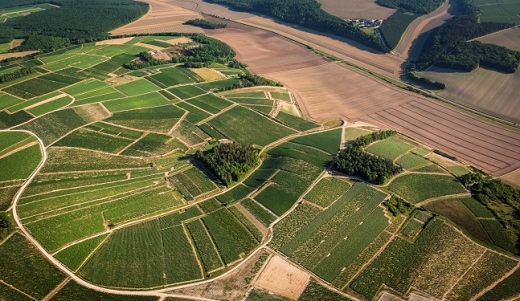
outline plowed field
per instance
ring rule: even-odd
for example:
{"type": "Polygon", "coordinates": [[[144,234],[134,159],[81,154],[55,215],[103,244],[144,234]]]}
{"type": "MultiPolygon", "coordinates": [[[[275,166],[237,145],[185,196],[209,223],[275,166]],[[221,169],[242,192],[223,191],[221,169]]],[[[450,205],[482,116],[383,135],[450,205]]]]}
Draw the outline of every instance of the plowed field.
{"type": "Polygon", "coordinates": [[[374,19],[386,19],[396,11],[393,9],[377,5],[375,0],[357,0],[353,1],[337,0],[318,0],[318,2],[322,4],[322,9],[332,14],[341,18],[353,19],[357,18],[374,19]]]}

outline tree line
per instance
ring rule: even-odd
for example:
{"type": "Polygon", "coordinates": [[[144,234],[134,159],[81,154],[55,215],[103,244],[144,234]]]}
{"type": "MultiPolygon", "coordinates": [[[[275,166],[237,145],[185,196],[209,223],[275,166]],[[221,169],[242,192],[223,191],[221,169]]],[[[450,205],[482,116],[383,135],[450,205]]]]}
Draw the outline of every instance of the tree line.
{"type": "Polygon", "coordinates": [[[366,181],[375,184],[383,184],[391,177],[403,171],[402,167],[396,165],[390,160],[369,154],[364,151],[364,147],[375,141],[385,139],[397,133],[394,131],[379,131],[371,134],[359,137],[350,144],[344,149],[340,151],[338,155],[332,160],[332,169],[351,175],[360,177],[366,181]]]}
{"type": "Polygon", "coordinates": [[[31,68],[24,67],[22,68],[17,70],[13,72],[0,75],[0,83],[4,83],[15,80],[17,79],[28,75],[34,73],[34,70],[31,68]]]}
{"type": "Polygon", "coordinates": [[[454,17],[438,28],[434,30],[425,43],[423,50],[416,64],[418,70],[423,70],[434,64],[464,71],[470,71],[482,65],[493,67],[505,72],[514,72],[520,62],[520,57],[518,52],[496,45],[477,42],[468,42],[469,40],[510,27],[514,25],[509,23],[483,22],[479,22],[479,9],[469,0],[459,0],[460,8],[463,14],[454,17]]]}
{"type": "Polygon", "coordinates": [[[427,14],[433,11],[439,7],[444,3],[444,0],[376,0],[377,4],[387,7],[413,13],[420,14],[427,14]]]}
{"type": "Polygon", "coordinates": [[[206,29],[215,29],[226,28],[227,26],[226,24],[209,22],[209,21],[202,19],[192,19],[187,21],[183,24],[190,25],[200,27],[206,29]]]}
{"type": "Polygon", "coordinates": [[[321,9],[321,5],[315,0],[251,0],[247,1],[241,0],[204,0],[204,1],[228,6],[240,10],[260,13],[283,21],[292,24],[305,27],[310,29],[332,34],[347,38],[379,51],[388,52],[389,50],[377,37],[365,34],[364,32],[353,24],[328,13],[321,9]]]}
{"type": "Polygon", "coordinates": [[[38,36],[41,43],[33,44],[23,43],[20,48],[14,51],[30,49],[38,50],[45,45],[43,50],[60,48],[62,42],[51,38],[56,37],[66,39],[70,43],[83,43],[105,39],[109,36],[107,32],[137,19],[148,11],[148,4],[131,0],[53,0],[49,1],[39,0],[0,0],[0,8],[7,8],[38,4],[49,3],[60,7],[58,8],[50,7],[43,11],[35,12],[23,17],[11,18],[2,24],[0,30],[0,41],[8,42],[15,38],[27,38],[33,36],[38,36]],[[48,47],[49,43],[53,46],[48,47]],[[49,40],[44,43],[45,39],[49,40]]]}
{"type": "Polygon", "coordinates": [[[235,142],[233,143],[221,143],[206,151],[197,151],[196,157],[204,162],[217,176],[226,186],[230,186],[233,183],[238,181],[252,168],[258,164],[259,160],[259,150],[251,146],[245,146],[235,142]]]}

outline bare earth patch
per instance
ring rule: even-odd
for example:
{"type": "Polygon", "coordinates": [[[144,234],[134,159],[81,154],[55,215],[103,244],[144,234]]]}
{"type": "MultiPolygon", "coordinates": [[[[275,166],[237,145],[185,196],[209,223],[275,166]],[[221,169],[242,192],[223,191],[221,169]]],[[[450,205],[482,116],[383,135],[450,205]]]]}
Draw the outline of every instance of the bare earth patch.
{"type": "Polygon", "coordinates": [[[21,57],[27,56],[39,52],[37,51],[23,51],[25,52],[20,52],[8,53],[0,54],[0,60],[4,60],[5,59],[21,57]]]}
{"type": "Polygon", "coordinates": [[[498,45],[503,46],[507,48],[515,50],[520,51],[520,27],[516,27],[504,30],[475,39],[483,43],[497,44],[498,45]]]}
{"type": "Polygon", "coordinates": [[[520,68],[513,74],[502,73],[483,68],[479,68],[471,72],[462,72],[444,68],[435,67],[421,74],[434,80],[442,82],[446,84],[446,89],[438,94],[461,104],[471,107],[489,114],[519,123],[520,121],[520,97],[520,68]]]}
{"type": "Polygon", "coordinates": [[[226,19],[232,20],[236,20],[249,17],[253,15],[246,12],[242,12],[231,10],[224,6],[219,5],[206,2],[202,0],[192,0],[188,1],[184,0],[167,0],[166,2],[172,5],[174,5],[191,10],[198,10],[208,15],[212,15],[219,16],[226,19]]]}
{"type": "Polygon", "coordinates": [[[101,45],[121,45],[126,43],[132,40],[134,38],[132,37],[125,37],[127,38],[122,38],[112,39],[101,41],[96,42],[96,46],[101,45]]]}
{"type": "Polygon", "coordinates": [[[185,37],[177,37],[179,38],[175,38],[168,40],[164,41],[174,46],[176,45],[188,43],[193,42],[193,40],[189,38],[185,37]]]}
{"type": "Polygon", "coordinates": [[[341,18],[348,19],[362,18],[369,19],[386,19],[395,12],[395,9],[384,7],[377,4],[375,0],[351,0],[347,1],[343,0],[318,0],[318,2],[322,4],[322,9],[330,13],[341,18]]]}
{"type": "Polygon", "coordinates": [[[206,68],[192,68],[191,71],[195,73],[201,77],[206,81],[212,81],[222,79],[227,77],[223,74],[212,69],[206,68]]]}
{"type": "Polygon", "coordinates": [[[501,177],[501,181],[502,180],[511,184],[512,184],[518,188],[520,188],[520,169],[518,169],[514,171],[501,177]]]}
{"type": "Polygon", "coordinates": [[[135,33],[148,33],[171,32],[187,32],[189,33],[202,32],[201,28],[185,25],[182,24],[187,20],[201,18],[199,13],[176,6],[168,3],[168,1],[158,0],[145,0],[150,6],[150,11],[138,20],[126,25],[112,31],[111,34],[116,35],[135,33]]]}
{"type": "Polygon", "coordinates": [[[103,105],[99,103],[94,103],[96,104],[90,104],[77,107],[74,108],[74,111],[79,115],[86,121],[90,123],[91,122],[95,122],[100,121],[109,117],[113,114],[112,113],[106,109],[103,105]]]}
{"type": "Polygon", "coordinates": [[[15,39],[11,41],[9,47],[10,49],[20,46],[25,40],[26,39],[15,39]]]}
{"type": "Polygon", "coordinates": [[[299,298],[310,280],[310,276],[305,272],[297,268],[279,256],[275,255],[270,260],[256,281],[255,286],[269,291],[275,294],[295,300],[299,298]]]}
{"type": "Polygon", "coordinates": [[[241,205],[243,204],[238,203],[235,207],[254,224],[255,227],[261,232],[263,237],[267,236],[268,232],[268,229],[252,214],[246,208],[241,205]]]}
{"type": "Polygon", "coordinates": [[[138,46],[146,48],[157,51],[163,50],[166,48],[154,45],[147,44],[142,42],[139,42],[134,45],[137,46],[138,46]]]}

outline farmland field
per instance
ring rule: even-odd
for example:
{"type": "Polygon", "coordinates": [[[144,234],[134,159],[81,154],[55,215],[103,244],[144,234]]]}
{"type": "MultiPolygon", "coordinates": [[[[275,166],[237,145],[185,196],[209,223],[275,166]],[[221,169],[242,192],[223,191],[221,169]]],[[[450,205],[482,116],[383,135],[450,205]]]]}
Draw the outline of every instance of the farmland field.
{"type": "Polygon", "coordinates": [[[499,0],[491,2],[483,0],[475,0],[474,3],[482,12],[481,18],[482,22],[496,22],[513,23],[520,24],[520,2],[517,0],[510,1],[504,0],[499,0]]]}
{"type": "Polygon", "coordinates": [[[438,197],[453,194],[467,193],[466,189],[451,176],[427,174],[406,174],[397,178],[390,183],[389,188],[391,191],[396,193],[406,200],[415,204],[430,198],[438,197]]]}
{"type": "Polygon", "coordinates": [[[323,207],[327,207],[329,206],[346,192],[351,185],[347,182],[337,178],[323,178],[318,183],[304,198],[307,200],[312,202],[323,207]]]}
{"type": "Polygon", "coordinates": [[[414,147],[397,139],[391,137],[386,139],[382,141],[379,141],[371,145],[365,149],[368,152],[379,156],[389,160],[394,161],[398,157],[402,155],[414,147]]]}

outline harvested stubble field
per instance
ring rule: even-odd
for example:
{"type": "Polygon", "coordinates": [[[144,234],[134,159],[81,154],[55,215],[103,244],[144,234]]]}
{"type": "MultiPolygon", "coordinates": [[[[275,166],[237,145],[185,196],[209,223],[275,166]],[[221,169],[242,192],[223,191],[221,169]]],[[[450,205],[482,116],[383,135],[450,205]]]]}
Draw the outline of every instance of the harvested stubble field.
{"type": "Polygon", "coordinates": [[[511,49],[515,50],[520,51],[520,27],[516,27],[504,30],[475,39],[483,43],[487,43],[496,44],[511,49]]]}
{"type": "Polygon", "coordinates": [[[439,93],[441,95],[461,104],[516,123],[520,122],[520,90],[517,83],[520,82],[520,68],[513,74],[503,73],[484,68],[479,68],[471,72],[462,72],[444,68],[435,67],[421,74],[433,80],[440,81],[446,84],[446,89],[439,93]]]}
{"type": "Polygon", "coordinates": [[[121,27],[112,31],[111,34],[116,35],[135,33],[146,33],[169,32],[202,32],[200,28],[184,25],[183,24],[186,20],[201,18],[199,13],[170,4],[165,1],[155,0],[145,0],[150,5],[150,9],[146,15],[136,21],[121,27]],[[179,30],[170,30],[174,28],[179,30]]]}
{"type": "Polygon", "coordinates": [[[386,19],[395,12],[395,9],[384,7],[377,4],[375,0],[356,0],[352,1],[336,0],[318,0],[318,2],[322,4],[322,9],[328,12],[341,18],[350,19],[362,18],[369,19],[386,19]]]}

